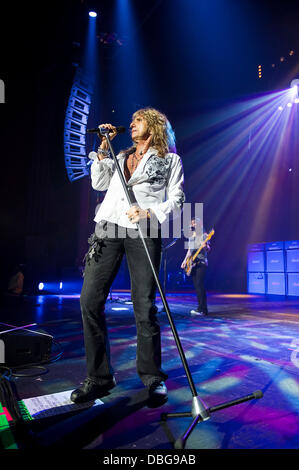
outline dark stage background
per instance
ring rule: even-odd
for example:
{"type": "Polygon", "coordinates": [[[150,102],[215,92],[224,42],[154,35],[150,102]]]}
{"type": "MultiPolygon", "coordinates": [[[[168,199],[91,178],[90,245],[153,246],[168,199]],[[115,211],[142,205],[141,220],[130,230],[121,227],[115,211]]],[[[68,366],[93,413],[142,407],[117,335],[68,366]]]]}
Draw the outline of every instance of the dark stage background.
{"type": "MultiPolygon", "coordinates": [[[[223,183],[219,184],[221,161],[214,156],[223,149],[221,137],[209,148],[206,143],[217,138],[218,128],[210,124],[210,117],[238,102],[260,94],[289,87],[290,78],[298,72],[299,41],[298,36],[298,2],[283,1],[279,2],[218,0],[203,1],[189,0],[132,1],[135,22],[125,28],[116,17],[116,1],[75,1],[69,2],[44,2],[38,5],[29,2],[1,7],[1,47],[0,78],[5,82],[6,104],[0,104],[0,145],[2,169],[1,188],[1,289],[5,291],[9,279],[18,263],[25,264],[25,281],[29,290],[32,280],[58,279],[78,273],[87,244],[87,238],[93,229],[93,217],[98,195],[91,189],[88,177],[71,183],[68,179],[64,162],[63,140],[65,112],[76,68],[83,61],[90,7],[101,13],[97,19],[97,33],[100,39],[102,32],[116,32],[123,46],[114,41],[103,45],[98,38],[98,52],[91,59],[98,67],[97,84],[89,127],[104,121],[128,127],[132,113],[138,108],[149,105],[161,109],[169,118],[176,132],[177,150],[183,159],[187,202],[203,202],[206,229],[215,227],[216,235],[213,241],[207,280],[208,289],[241,292],[246,290],[246,256],[248,243],[299,239],[298,196],[298,117],[293,129],[292,172],[282,165],[269,176],[272,151],[266,141],[257,154],[258,162],[265,161],[257,177],[250,170],[241,186],[234,188],[243,169],[250,159],[254,149],[248,148],[240,161],[240,166],[228,173],[223,183]],[[263,191],[270,178],[274,178],[274,189],[269,196],[266,217],[255,223],[264,195],[263,191]],[[258,78],[257,68],[260,63],[265,64],[262,80],[258,78]],[[293,49],[295,54],[280,63],[280,56],[286,56],[293,49]]],[[[169,254],[170,288],[183,289],[187,286],[176,277],[184,252],[182,239],[169,254]]],[[[130,144],[128,134],[115,140],[115,148],[120,149],[130,144]]],[[[128,277],[124,266],[117,287],[128,288],[128,277]]],[[[92,136],[87,143],[91,148],[95,144],[92,136]]],[[[230,167],[234,156],[225,166],[230,167]]]]}

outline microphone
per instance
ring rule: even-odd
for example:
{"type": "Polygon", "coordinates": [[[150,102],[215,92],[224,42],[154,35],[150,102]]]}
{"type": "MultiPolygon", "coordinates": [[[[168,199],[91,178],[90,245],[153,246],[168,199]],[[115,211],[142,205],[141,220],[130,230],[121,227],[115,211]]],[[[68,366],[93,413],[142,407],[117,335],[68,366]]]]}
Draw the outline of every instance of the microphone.
{"type": "MultiPolygon", "coordinates": [[[[105,134],[107,130],[106,128],[102,127],[97,127],[99,128],[87,129],[87,133],[96,133],[105,134]]],[[[126,130],[127,129],[123,126],[116,126],[116,130],[117,134],[124,133],[126,130]]]]}

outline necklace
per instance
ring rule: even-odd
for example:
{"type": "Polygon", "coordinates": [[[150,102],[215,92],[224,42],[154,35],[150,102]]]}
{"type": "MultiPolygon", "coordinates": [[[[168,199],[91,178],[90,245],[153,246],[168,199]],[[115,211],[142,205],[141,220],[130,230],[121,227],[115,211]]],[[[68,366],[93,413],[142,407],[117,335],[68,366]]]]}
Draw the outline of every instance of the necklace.
{"type": "Polygon", "coordinates": [[[135,170],[137,167],[139,163],[142,158],[142,154],[140,158],[139,159],[135,152],[133,155],[132,153],[132,157],[129,165],[130,169],[130,173],[132,174],[135,170]]]}
{"type": "Polygon", "coordinates": [[[143,157],[143,153],[141,150],[139,153],[139,158],[136,154],[136,152],[133,153],[129,155],[126,163],[126,167],[128,171],[126,177],[127,175],[127,179],[129,179],[136,169],[139,163],[143,157]]]}

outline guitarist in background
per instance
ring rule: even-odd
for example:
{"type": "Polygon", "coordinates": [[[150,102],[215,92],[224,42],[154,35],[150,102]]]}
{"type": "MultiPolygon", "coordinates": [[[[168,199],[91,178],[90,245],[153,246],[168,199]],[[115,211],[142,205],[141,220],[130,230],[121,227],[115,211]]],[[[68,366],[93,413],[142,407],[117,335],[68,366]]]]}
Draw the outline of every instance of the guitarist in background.
{"type": "MultiPolygon", "coordinates": [[[[189,313],[196,315],[204,316],[208,314],[207,302],[207,298],[205,286],[205,275],[208,264],[208,259],[207,255],[211,248],[210,247],[209,241],[207,241],[206,246],[201,250],[196,259],[192,268],[191,275],[197,297],[198,305],[197,309],[192,309],[189,313]]],[[[191,221],[190,228],[193,232],[192,236],[189,239],[189,247],[184,260],[181,265],[181,268],[184,269],[188,258],[195,253],[207,236],[204,232],[201,220],[198,218],[193,218],[191,221]]]]}

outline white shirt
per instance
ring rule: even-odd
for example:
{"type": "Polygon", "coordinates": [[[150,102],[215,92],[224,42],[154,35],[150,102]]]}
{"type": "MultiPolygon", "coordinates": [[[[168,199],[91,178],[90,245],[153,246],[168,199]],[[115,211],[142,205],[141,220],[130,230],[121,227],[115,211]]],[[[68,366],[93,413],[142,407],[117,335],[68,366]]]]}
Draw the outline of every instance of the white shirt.
{"type": "MultiPolygon", "coordinates": [[[[183,190],[184,176],[182,163],[180,157],[174,153],[169,153],[164,158],[160,158],[155,149],[149,148],[128,181],[126,186],[131,187],[139,207],[143,209],[151,209],[161,224],[166,220],[168,215],[177,216],[181,211],[185,196],[183,190]]],[[[106,158],[101,161],[97,159],[92,162],[91,169],[91,180],[93,189],[103,191],[107,190],[105,197],[94,219],[97,222],[104,220],[129,228],[136,228],[136,224],[130,222],[126,213],[130,207],[114,162],[112,158],[106,158]]],[[[121,153],[116,156],[123,173],[124,168],[125,153],[121,153]]]]}

